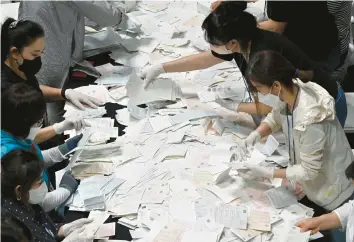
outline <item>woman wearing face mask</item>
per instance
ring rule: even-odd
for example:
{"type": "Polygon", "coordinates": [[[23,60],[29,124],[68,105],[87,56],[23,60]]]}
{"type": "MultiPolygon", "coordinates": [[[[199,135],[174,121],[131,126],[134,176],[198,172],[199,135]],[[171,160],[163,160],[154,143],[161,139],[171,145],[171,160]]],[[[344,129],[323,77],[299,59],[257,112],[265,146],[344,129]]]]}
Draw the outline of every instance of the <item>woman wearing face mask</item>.
{"type": "MultiPolygon", "coordinates": [[[[203,22],[202,27],[205,32],[205,39],[211,46],[211,51],[189,56],[173,61],[161,64],[156,64],[143,70],[141,76],[145,81],[145,87],[162,73],[169,72],[181,72],[205,69],[222,62],[235,60],[244,77],[249,60],[258,52],[265,50],[271,50],[279,52],[297,68],[301,70],[307,70],[293,73],[302,78],[315,82],[325,88],[336,101],[336,107],[337,115],[342,126],[344,125],[347,113],[347,107],[344,92],[337,83],[330,80],[329,75],[320,68],[313,62],[295,45],[285,37],[279,34],[257,28],[257,23],[254,16],[244,11],[247,6],[247,2],[231,1],[220,2],[220,5],[209,14],[203,22]]],[[[252,114],[267,114],[271,109],[268,105],[273,106],[272,102],[264,100],[264,104],[255,105],[255,103],[231,103],[224,102],[218,103],[223,106],[234,111],[245,112],[252,114]]]]}
{"type": "MultiPolygon", "coordinates": [[[[260,126],[245,139],[241,141],[240,146],[248,149],[255,144],[262,138],[282,129],[286,137],[290,159],[290,163],[286,169],[278,169],[261,166],[247,166],[255,176],[262,176],[270,179],[275,178],[287,179],[292,184],[299,184],[309,200],[328,211],[332,211],[348,200],[353,199],[354,185],[343,175],[346,169],[354,159],[350,146],[344,132],[335,116],[334,99],[322,87],[312,82],[303,83],[300,79],[293,79],[293,74],[296,70],[286,59],[277,52],[269,51],[263,51],[258,53],[251,59],[247,73],[250,87],[264,95],[272,95],[278,98],[281,104],[278,109],[273,109],[263,121],[260,126]]],[[[321,214],[315,208],[315,217],[321,214]]]]}
{"type": "MultiPolygon", "coordinates": [[[[65,143],[56,147],[41,152],[36,143],[30,139],[39,131],[43,121],[43,116],[45,112],[45,104],[43,94],[39,91],[23,83],[11,85],[2,95],[1,98],[1,108],[2,112],[1,119],[1,158],[9,152],[15,149],[20,149],[33,152],[39,156],[44,162],[46,168],[62,161],[66,158],[63,156],[76,147],[82,136],[77,136],[69,140],[65,143]]],[[[62,204],[66,201],[73,192],[77,189],[78,183],[70,173],[65,174],[63,179],[59,188],[53,191],[46,170],[43,173],[43,180],[51,191],[47,193],[43,200],[37,202],[43,207],[45,211],[50,211],[62,204]]]]}
{"type": "MultiPolygon", "coordinates": [[[[101,104],[98,100],[70,89],[64,90],[43,85],[39,85],[35,75],[41,68],[41,56],[44,52],[45,46],[44,32],[41,26],[34,22],[30,21],[19,21],[9,18],[3,23],[1,31],[1,90],[2,92],[15,83],[25,83],[34,88],[42,91],[47,102],[51,102],[66,99],[72,102],[75,106],[82,107],[81,103],[89,105],[91,107],[96,107],[101,104]]],[[[49,128],[43,129],[35,140],[40,143],[51,138],[57,134],[62,134],[65,130],[76,129],[81,129],[85,122],[80,118],[70,118],[49,128]]]]}
{"type": "Polygon", "coordinates": [[[43,199],[48,191],[42,175],[43,169],[43,163],[35,154],[21,150],[13,150],[2,158],[1,163],[1,217],[12,216],[22,222],[32,233],[32,241],[39,242],[55,242],[59,238],[65,237],[64,242],[85,242],[94,241],[82,232],[83,226],[88,223],[94,220],[84,218],[65,225],[53,223],[52,221],[43,209],[37,205],[37,201],[43,199]]]}

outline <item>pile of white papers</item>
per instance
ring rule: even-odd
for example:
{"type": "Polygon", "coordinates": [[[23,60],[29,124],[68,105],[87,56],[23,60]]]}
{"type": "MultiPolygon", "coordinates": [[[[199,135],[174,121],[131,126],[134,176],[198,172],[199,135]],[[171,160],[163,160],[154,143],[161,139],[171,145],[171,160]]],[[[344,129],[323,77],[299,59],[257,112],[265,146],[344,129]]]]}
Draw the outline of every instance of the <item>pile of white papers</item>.
{"type": "MultiPolygon", "coordinates": [[[[247,137],[254,129],[251,123],[247,128],[241,125],[240,120],[248,120],[248,116],[223,109],[214,100],[227,98],[240,100],[248,96],[241,75],[233,62],[224,62],[202,71],[183,73],[163,73],[145,90],[144,83],[132,67],[142,67],[167,57],[171,59],[197,53],[196,49],[188,44],[203,36],[200,26],[204,18],[197,10],[195,2],[156,2],[141,1],[134,15],[142,24],[142,34],[136,35],[120,31],[123,46],[112,52],[111,57],[128,68],[106,65],[96,68],[102,75],[97,83],[101,85],[78,90],[111,102],[124,103],[127,107],[117,111],[116,120],[126,126],[123,136],[117,137],[111,120],[102,118],[102,110],[86,110],[82,113],[91,127],[85,129],[83,139],[71,158],[70,165],[74,175],[83,179],[77,191],[68,203],[70,210],[91,211],[90,215],[97,218],[93,224],[88,226],[87,231],[97,238],[103,238],[114,233],[113,225],[102,225],[107,214],[120,218],[118,223],[129,228],[134,241],[141,242],[173,241],[186,242],[221,242],[242,241],[246,242],[293,241],[297,237],[306,242],[310,234],[302,233],[294,226],[297,220],[313,216],[313,210],[298,203],[294,192],[281,186],[280,181],[253,177],[245,167],[245,163],[253,165],[277,167],[288,163],[288,155],[277,136],[269,136],[266,142],[259,143],[247,153],[241,152],[237,144],[243,138],[247,137]],[[107,138],[116,138],[115,142],[107,143],[107,138]],[[92,91],[97,88],[98,93],[92,91]]],[[[79,115],[79,110],[67,108],[68,115],[79,115]]],[[[200,49],[209,48],[201,45],[200,49]]]]}

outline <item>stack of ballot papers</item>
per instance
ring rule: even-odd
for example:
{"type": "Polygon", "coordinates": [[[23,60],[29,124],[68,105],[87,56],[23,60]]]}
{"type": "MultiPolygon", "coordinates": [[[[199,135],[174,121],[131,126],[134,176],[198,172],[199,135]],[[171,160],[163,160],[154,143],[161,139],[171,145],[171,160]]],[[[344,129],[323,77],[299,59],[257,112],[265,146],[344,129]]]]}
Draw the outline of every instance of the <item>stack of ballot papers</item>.
{"type": "MultiPolygon", "coordinates": [[[[86,232],[103,241],[115,233],[113,224],[103,224],[109,216],[120,218],[117,223],[129,228],[133,241],[140,242],[237,242],[274,242],[307,241],[314,238],[308,233],[301,233],[295,225],[298,220],[313,217],[314,210],[299,203],[296,198],[295,191],[288,186],[284,187],[278,179],[271,180],[254,176],[247,167],[251,165],[277,168],[288,165],[289,154],[280,135],[273,134],[244,153],[238,143],[250,134],[256,127],[249,115],[232,112],[221,107],[216,101],[220,99],[230,99],[241,100],[249,97],[239,70],[233,62],[224,62],[204,70],[184,73],[165,73],[156,78],[146,89],[137,69],[197,53],[201,50],[209,51],[210,47],[206,44],[201,26],[205,16],[197,11],[200,5],[192,1],[154,2],[144,0],[139,2],[136,11],[130,13],[141,23],[141,33],[132,33],[120,30],[116,33],[120,36],[115,41],[120,46],[109,55],[123,66],[103,65],[96,68],[101,75],[94,84],[76,90],[104,101],[126,106],[116,111],[116,120],[125,127],[120,137],[112,119],[102,117],[106,112],[105,108],[78,110],[67,101],[65,117],[81,115],[87,125],[84,130],[67,132],[71,137],[80,133],[84,135],[76,149],[69,154],[70,162],[68,167],[81,182],[77,190],[66,204],[72,211],[88,211],[95,220],[84,228],[86,232]]],[[[56,173],[58,181],[65,170],[56,173]]]]}

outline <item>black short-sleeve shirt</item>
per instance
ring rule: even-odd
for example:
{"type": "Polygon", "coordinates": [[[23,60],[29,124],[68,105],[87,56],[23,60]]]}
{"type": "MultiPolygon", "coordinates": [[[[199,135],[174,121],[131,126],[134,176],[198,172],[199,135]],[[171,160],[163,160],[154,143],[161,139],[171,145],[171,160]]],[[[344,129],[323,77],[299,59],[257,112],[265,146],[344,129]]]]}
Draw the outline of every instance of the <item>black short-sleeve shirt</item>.
{"type": "Polygon", "coordinates": [[[279,22],[286,22],[287,24],[283,34],[309,56],[312,60],[317,61],[326,62],[328,59],[330,54],[340,42],[334,16],[328,11],[327,1],[267,1],[267,15],[271,20],[279,22]]]}
{"type": "MultiPolygon", "coordinates": [[[[278,33],[272,32],[265,30],[260,30],[258,37],[253,40],[251,44],[250,59],[259,51],[272,50],[280,53],[296,68],[302,70],[314,71],[314,76],[311,81],[318,84],[327,90],[332,97],[336,98],[337,94],[338,87],[335,81],[330,80],[329,75],[324,69],[313,61],[300,49],[286,37],[278,33]]],[[[246,72],[248,65],[248,63],[241,53],[236,53],[228,55],[220,55],[212,51],[214,56],[224,60],[231,61],[233,58],[235,61],[244,77],[246,72]]]]}
{"type": "Polygon", "coordinates": [[[35,76],[31,76],[27,77],[27,80],[24,79],[19,76],[10,68],[6,65],[7,64],[2,63],[1,68],[1,89],[2,93],[4,91],[12,85],[18,83],[23,83],[23,82],[30,86],[31,86],[40,91],[41,91],[40,87],[37,80],[35,76]]]}

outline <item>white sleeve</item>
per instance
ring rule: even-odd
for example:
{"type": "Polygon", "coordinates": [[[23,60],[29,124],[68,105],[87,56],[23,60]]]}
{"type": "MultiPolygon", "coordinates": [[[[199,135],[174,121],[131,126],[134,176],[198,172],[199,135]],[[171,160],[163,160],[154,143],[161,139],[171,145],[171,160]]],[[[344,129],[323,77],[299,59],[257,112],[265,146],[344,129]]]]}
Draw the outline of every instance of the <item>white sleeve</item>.
{"type": "Polygon", "coordinates": [[[48,212],[54,209],[65,201],[70,195],[70,191],[64,188],[60,187],[59,188],[53,191],[47,193],[41,205],[44,210],[44,211],[48,212]]]}
{"type": "Polygon", "coordinates": [[[272,133],[274,133],[281,129],[282,122],[281,120],[280,111],[278,110],[273,109],[266,117],[262,122],[264,122],[268,124],[272,131],[272,133]]]}
{"type": "Polygon", "coordinates": [[[42,151],[43,158],[44,162],[45,168],[47,168],[51,166],[56,163],[58,163],[64,160],[65,158],[61,153],[59,150],[58,146],[47,150],[42,151]]]}
{"type": "Polygon", "coordinates": [[[72,2],[79,12],[80,12],[86,17],[92,21],[96,23],[101,27],[115,26],[116,25],[120,23],[122,19],[122,12],[119,8],[120,5],[116,3],[109,1],[101,1],[93,0],[91,1],[72,1],[72,2]]]}
{"type": "Polygon", "coordinates": [[[348,222],[348,219],[351,205],[349,201],[342,206],[334,210],[334,211],[340,220],[342,229],[345,230],[348,222]]]}
{"type": "Polygon", "coordinates": [[[296,165],[286,168],[286,175],[287,179],[298,182],[301,181],[305,181],[314,180],[318,175],[322,167],[322,160],[324,152],[325,145],[327,137],[325,130],[324,124],[318,123],[320,124],[314,124],[307,126],[305,131],[300,136],[300,141],[299,147],[296,147],[296,153],[299,153],[300,162],[299,160],[296,165]]]}

